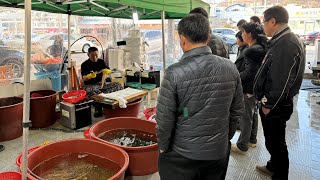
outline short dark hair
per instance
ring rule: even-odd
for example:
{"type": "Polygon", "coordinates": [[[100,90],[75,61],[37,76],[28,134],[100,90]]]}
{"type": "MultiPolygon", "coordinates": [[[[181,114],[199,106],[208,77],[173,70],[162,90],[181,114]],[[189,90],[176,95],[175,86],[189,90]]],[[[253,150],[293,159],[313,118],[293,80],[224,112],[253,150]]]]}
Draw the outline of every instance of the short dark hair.
{"type": "Polygon", "coordinates": [[[243,19],[242,19],[238,21],[237,26],[241,26],[246,23],[247,23],[247,21],[243,19]]]}
{"type": "Polygon", "coordinates": [[[240,31],[234,36],[242,42],[244,42],[242,36],[242,31],[240,31]]]}
{"type": "Polygon", "coordinates": [[[91,47],[88,49],[88,53],[89,53],[93,52],[98,51],[97,47],[91,47]]]}
{"type": "Polygon", "coordinates": [[[277,24],[287,24],[289,20],[289,15],[287,11],[284,7],[280,6],[274,6],[264,11],[264,21],[267,21],[273,18],[275,19],[277,24]]]}
{"type": "Polygon", "coordinates": [[[250,18],[253,22],[261,24],[261,21],[259,17],[257,16],[253,16],[250,18]]]}
{"type": "Polygon", "coordinates": [[[191,14],[200,14],[206,17],[207,18],[208,18],[208,14],[206,10],[201,7],[198,7],[193,9],[188,13],[191,14]]]}
{"type": "Polygon", "coordinates": [[[210,31],[211,33],[209,22],[207,18],[202,15],[198,14],[190,14],[182,19],[179,23],[178,26],[178,31],[179,35],[181,35],[185,36],[189,40],[194,43],[202,43],[207,42],[210,36],[210,31]]]}

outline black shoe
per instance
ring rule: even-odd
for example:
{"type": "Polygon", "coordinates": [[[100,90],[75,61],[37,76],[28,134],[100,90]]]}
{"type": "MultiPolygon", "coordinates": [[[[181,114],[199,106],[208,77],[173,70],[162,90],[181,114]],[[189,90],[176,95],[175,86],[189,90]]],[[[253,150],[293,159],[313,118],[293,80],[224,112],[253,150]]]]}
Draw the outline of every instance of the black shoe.
{"type": "Polygon", "coordinates": [[[0,152],[4,150],[6,148],[2,145],[0,145],[0,152]]]}
{"type": "Polygon", "coordinates": [[[95,118],[102,117],[103,114],[102,111],[98,110],[95,110],[94,116],[95,118]]]}

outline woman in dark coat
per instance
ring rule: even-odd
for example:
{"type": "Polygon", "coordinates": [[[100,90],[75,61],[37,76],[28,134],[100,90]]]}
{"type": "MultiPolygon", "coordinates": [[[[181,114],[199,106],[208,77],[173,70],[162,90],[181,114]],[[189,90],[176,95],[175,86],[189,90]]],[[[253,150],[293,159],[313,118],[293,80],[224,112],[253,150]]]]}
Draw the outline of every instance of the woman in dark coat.
{"type": "Polygon", "coordinates": [[[237,143],[232,145],[231,150],[236,153],[245,154],[249,147],[255,147],[257,142],[256,138],[258,126],[258,122],[257,109],[256,105],[257,101],[253,95],[253,84],[254,78],[262,62],[267,50],[267,39],[264,33],[263,29],[260,25],[253,23],[245,23],[242,27],[242,39],[248,46],[245,50],[240,53],[235,63],[239,71],[242,83],[244,96],[245,106],[245,112],[242,117],[240,121],[240,127],[241,133],[237,143]]]}

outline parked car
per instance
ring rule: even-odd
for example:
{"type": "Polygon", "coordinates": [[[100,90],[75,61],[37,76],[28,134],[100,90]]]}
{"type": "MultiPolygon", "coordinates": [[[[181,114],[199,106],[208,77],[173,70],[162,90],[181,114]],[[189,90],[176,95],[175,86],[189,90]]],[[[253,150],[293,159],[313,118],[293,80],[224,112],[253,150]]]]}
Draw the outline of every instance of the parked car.
{"type": "Polygon", "coordinates": [[[1,53],[0,60],[0,66],[11,65],[12,65],[13,70],[13,74],[14,78],[19,78],[23,76],[24,70],[24,65],[23,67],[24,59],[24,53],[20,51],[11,49],[7,48],[9,47],[1,46],[0,44],[0,55],[1,53]]]}
{"type": "Polygon", "coordinates": [[[311,32],[305,35],[304,34],[302,41],[305,43],[303,44],[310,45],[314,45],[315,40],[320,33],[318,32],[320,31],[313,31],[315,32],[311,32]]]}
{"type": "Polygon", "coordinates": [[[233,36],[239,31],[229,28],[214,28],[213,30],[212,28],[212,33],[216,34],[229,35],[233,35],[233,36]]]}
{"type": "MultiPolygon", "coordinates": [[[[33,45],[38,44],[45,50],[49,50],[48,49],[52,44],[53,46],[54,40],[58,37],[56,36],[60,36],[63,40],[64,47],[67,49],[68,47],[68,35],[66,34],[57,34],[53,35],[49,35],[39,36],[33,40],[32,39],[33,45]]],[[[91,47],[95,46],[92,42],[87,40],[85,38],[81,39],[71,46],[71,51],[81,51],[85,53],[89,51],[87,50],[91,47]]],[[[78,39],[73,36],[70,36],[70,38],[71,44],[77,40],[78,39]]]]}
{"type": "Polygon", "coordinates": [[[220,37],[221,37],[222,40],[226,43],[228,47],[229,53],[236,54],[237,54],[238,50],[238,46],[236,42],[237,39],[236,38],[234,35],[224,35],[217,33],[213,33],[216,35],[220,37]]]}

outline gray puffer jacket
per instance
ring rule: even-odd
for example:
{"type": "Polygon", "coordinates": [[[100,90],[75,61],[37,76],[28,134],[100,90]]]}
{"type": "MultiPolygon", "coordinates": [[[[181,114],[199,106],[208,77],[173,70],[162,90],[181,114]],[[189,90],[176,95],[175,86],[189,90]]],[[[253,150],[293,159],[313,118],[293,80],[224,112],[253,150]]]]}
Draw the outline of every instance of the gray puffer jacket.
{"type": "Polygon", "coordinates": [[[240,118],[243,111],[243,95],[240,77],[235,65],[230,61],[212,54],[209,46],[204,46],[192,50],[185,53],[179,62],[170,66],[166,71],[162,82],[158,98],[156,113],[158,146],[160,150],[169,151],[173,148],[178,153],[187,158],[197,160],[215,160],[223,158],[227,154],[229,141],[233,136],[235,132],[237,123],[240,118]]]}

